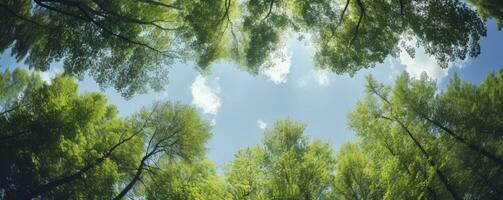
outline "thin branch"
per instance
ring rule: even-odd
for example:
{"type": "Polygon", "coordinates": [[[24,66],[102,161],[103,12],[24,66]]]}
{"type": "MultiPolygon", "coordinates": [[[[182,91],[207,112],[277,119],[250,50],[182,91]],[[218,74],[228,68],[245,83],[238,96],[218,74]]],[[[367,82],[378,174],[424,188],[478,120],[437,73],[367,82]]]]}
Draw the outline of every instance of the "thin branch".
{"type": "Polygon", "coordinates": [[[404,15],[404,5],[403,0],[399,0],[400,6],[400,12],[402,19],[404,15]]]}
{"type": "Polygon", "coordinates": [[[264,18],[262,19],[265,20],[266,19],[271,15],[273,6],[275,1],[276,0],[270,0],[269,8],[268,12],[264,18]]]}
{"type": "Polygon", "coordinates": [[[24,104],[19,104],[4,111],[0,112],[0,116],[2,116],[16,110],[21,107],[23,106],[27,106],[31,103],[26,103],[24,104]]]}
{"type": "Polygon", "coordinates": [[[365,9],[363,3],[362,4],[361,0],[356,0],[358,6],[360,10],[360,14],[358,22],[356,27],[355,32],[352,39],[350,43],[350,45],[352,45],[356,39],[358,34],[359,34],[359,30],[360,26],[365,14],[365,9]]]}
{"type": "MultiPolygon", "coordinates": [[[[424,148],[417,139],[408,128],[405,124],[396,117],[395,116],[389,117],[383,115],[379,115],[378,118],[381,118],[389,121],[398,123],[403,130],[407,133],[408,137],[412,140],[416,147],[420,149],[421,154],[425,157],[428,162],[435,170],[435,172],[437,176],[440,180],[443,185],[447,190],[449,192],[453,199],[457,200],[461,200],[460,196],[455,189],[449,182],[447,178],[444,174],[436,165],[434,161],[426,151],[424,148]]],[[[383,101],[387,103],[391,106],[390,102],[382,95],[378,92],[373,84],[372,83],[371,85],[369,80],[369,85],[373,93],[380,97],[383,101]]],[[[391,107],[391,114],[394,115],[393,112],[394,113],[393,109],[391,107]]]]}
{"type": "Polygon", "coordinates": [[[29,129],[24,129],[26,130],[18,131],[17,133],[13,134],[0,137],[0,143],[2,143],[10,140],[10,139],[18,137],[24,135],[29,132],[29,129]]]}
{"type": "Polygon", "coordinates": [[[159,6],[167,8],[181,10],[182,8],[172,5],[163,3],[158,1],[150,0],[140,0],[140,2],[157,6],[159,6]]]}
{"type": "Polygon", "coordinates": [[[63,14],[79,19],[83,21],[89,22],[89,20],[80,15],[79,15],[65,11],[55,7],[51,6],[47,4],[42,3],[42,0],[34,0],[35,3],[40,6],[49,10],[50,10],[63,14]]]}
{"type": "Polygon", "coordinates": [[[332,31],[335,35],[335,33],[338,28],[342,23],[346,12],[348,8],[349,4],[351,0],[347,0],[344,8],[340,15],[338,24],[336,26],[332,31]]]}
{"type": "Polygon", "coordinates": [[[157,20],[153,20],[147,21],[139,19],[134,18],[129,16],[125,16],[117,13],[111,10],[106,8],[106,7],[101,1],[97,0],[92,0],[100,9],[104,11],[105,12],[100,12],[95,10],[87,5],[82,3],[81,5],[85,7],[88,10],[92,12],[96,13],[101,16],[108,19],[112,16],[116,19],[123,22],[128,23],[132,23],[144,25],[149,25],[153,26],[162,30],[176,30],[181,28],[170,28],[164,27],[156,23],[157,22],[174,22],[172,21],[168,21],[159,19],[157,20]]]}
{"type": "Polygon", "coordinates": [[[130,39],[124,36],[114,32],[90,16],[80,3],[77,5],[73,5],[73,6],[78,8],[84,15],[80,15],[68,12],[52,6],[42,3],[42,0],[34,0],[34,2],[38,5],[47,9],[67,15],[86,22],[90,22],[100,28],[105,32],[118,38],[130,43],[142,46],[158,53],[165,53],[165,52],[157,49],[145,43],[144,43],[130,39]]]}
{"type": "Polygon", "coordinates": [[[42,24],[36,21],[24,16],[18,14],[7,5],[0,3],[0,7],[5,9],[6,10],[12,15],[20,19],[31,23],[41,27],[48,28],[48,26],[44,24],[42,24]]]}

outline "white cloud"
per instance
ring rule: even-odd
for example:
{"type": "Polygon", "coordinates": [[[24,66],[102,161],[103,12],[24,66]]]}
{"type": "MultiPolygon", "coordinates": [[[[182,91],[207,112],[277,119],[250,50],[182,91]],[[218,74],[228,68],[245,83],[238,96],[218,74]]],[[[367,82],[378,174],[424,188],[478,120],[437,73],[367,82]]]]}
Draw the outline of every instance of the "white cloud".
{"type": "Polygon", "coordinates": [[[258,127],[263,130],[267,127],[267,123],[263,122],[265,121],[259,120],[257,122],[258,127]]]}
{"type": "Polygon", "coordinates": [[[398,76],[400,73],[399,69],[396,64],[396,61],[397,59],[389,57],[388,58],[385,62],[386,63],[388,63],[390,68],[391,72],[388,76],[388,77],[390,80],[394,80],[396,76],[398,76]]]}
{"type": "Polygon", "coordinates": [[[330,72],[326,70],[315,70],[314,74],[314,78],[318,84],[320,86],[325,87],[330,85],[331,81],[330,77],[329,76],[330,72]]]}
{"type": "Polygon", "coordinates": [[[51,68],[50,70],[41,72],[39,73],[40,77],[45,83],[50,84],[52,83],[52,79],[54,79],[56,75],[60,73],[61,71],[60,69],[56,68],[51,68]]]}
{"type": "MultiPolygon", "coordinates": [[[[470,62],[469,59],[462,61],[458,60],[449,64],[448,68],[441,68],[438,63],[435,57],[426,53],[423,47],[416,47],[415,50],[414,59],[402,48],[398,59],[401,64],[405,65],[405,69],[412,77],[419,78],[423,72],[427,74],[430,78],[438,80],[439,82],[448,75],[449,69],[453,67],[457,67],[461,68],[470,62]]],[[[411,46],[416,44],[416,39],[409,41],[404,42],[408,45],[411,46]]],[[[392,66],[393,70],[396,67],[392,66]]]]}
{"type": "Polygon", "coordinates": [[[270,55],[270,57],[262,67],[261,65],[261,73],[268,77],[271,80],[276,84],[286,83],[287,81],[287,75],[289,74],[291,66],[291,55],[287,52],[288,50],[286,45],[284,45],[275,52],[270,55]]]}
{"type": "Polygon", "coordinates": [[[308,78],[309,80],[308,76],[303,76],[297,80],[297,82],[298,86],[302,88],[306,86],[308,82],[308,78]]]}
{"type": "Polygon", "coordinates": [[[325,70],[311,69],[310,72],[305,74],[297,79],[297,84],[300,88],[304,88],[305,87],[309,84],[315,83],[319,86],[324,87],[326,87],[330,85],[332,81],[330,77],[331,72],[327,70],[325,70]]]}
{"type": "Polygon", "coordinates": [[[406,51],[402,50],[399,56],[399,60],[401,64],[405,65],[405,69],[412,77],[419,78],[424,71],[429,77],[435,79],[440,80],[448,75],[448,70],[440,67],[437,63],[437,60],[433,56],[426,54],[424,48],[420,47],[415,49],[415,56],[413,59],[406,51]]]}
{"type": "Polygon", "coordinates": [[[206,78],[199,74],[194,81],[191,86],[191,90],[193,101],[191,103],[202,110],[204,114],[216,115],[218,110],[221,105],[221,101],[218,95],[220,88],[218,84],[218,78],[215,79],[213,86],[208,86],[206,78]]]}

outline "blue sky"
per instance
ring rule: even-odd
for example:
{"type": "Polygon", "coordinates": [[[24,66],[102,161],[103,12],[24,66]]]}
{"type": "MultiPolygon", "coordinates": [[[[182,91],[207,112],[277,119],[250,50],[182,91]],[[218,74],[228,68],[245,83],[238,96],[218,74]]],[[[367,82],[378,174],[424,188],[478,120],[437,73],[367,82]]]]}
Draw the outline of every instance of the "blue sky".
{"type": "MultiPolygon", "coordinates": [[[[494,21],[489,21],[488,26],[488,37],[481,39],[482,54],[475,58],[453,63],[448,70],[440,69],[433,58],[425,54],[421,49],[417,49],[415,60],[402,53],[398,58],[388,58],[385,63],[378,65],[374,68],[360,71],[353,77],[314,70],[312,58],[315,49],[304,42],[300,42],[292,37],[285,37],[284,46],[271,59],[271,68],[257,75],[252,75],[240,70],[231,63],[221,62],[213,65],[210,73],[201,76],[191,63],[173,65],[169,76],[170,82],[163,91],[138,95],[127,101],[112,89],[103,90],[110,102],[117,105],[122,116],[127,116],[143,106],[148,106],[156,100],[164,100],[177,101],[195,106],[204,118],[213,123],[213,137],[208,144],[208,157],[220,166],[231,159],[238,149],[260,143],[264,127],[271,126],[276,119],[291,118],[307,124],[306,134],[310,137],[323,139],[333,144],[336,148],[355,136],[346,126],[346,116],[354,107],[357,100],[362,98],[364,89],[366,75],[371,74],[381,82],[392,83],[394,77],[405,70],[417,77],[424,71],[436,79],[440,88],[444,87],[448,80],[456,71],[463,80],[478,83],[489,73],[503,66],[503,32],[497,30],[494,21]]],[[[9,56],[11,52],[4,52],[0,58],[0,69],[25,66],[9,56]]],[[[87,78],[80,82],[80,91],[98,91],[100,87],[91,79],[87,78]]],[[[49,72],[43,72],[43,77],[48,80],[60,71],[60,64],[54,64],[49,72]]]]}

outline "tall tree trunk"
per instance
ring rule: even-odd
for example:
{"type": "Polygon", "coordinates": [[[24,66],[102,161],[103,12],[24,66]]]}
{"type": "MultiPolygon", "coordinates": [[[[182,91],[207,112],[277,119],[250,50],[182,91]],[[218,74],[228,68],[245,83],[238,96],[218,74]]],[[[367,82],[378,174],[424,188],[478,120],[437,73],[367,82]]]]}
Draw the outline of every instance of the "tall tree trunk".
{"type": "MultiPolygon", "coordinates": [[[[398,154],[394,151],[392,149],[389,144],[389,143],[386,142],[386,140],[384,140],[384,145],[385,147],[392,156],[397,157],[399,162],[402,166],[406,172],[411,178],[415,179],[415,178],[412,174],[412,173],[407,166],[402,160],[398,154]]],[[[427,186],[427,191],[429,191],[434,197],[435,200],[436,198],[436,193],[433,188],[432,188],[429,186],[427,186]]],[[[425,178],[427,178],[426,176],[425,178]]]]}
{"type": "Polygon", "coordinates": [[[126,138],[113,146],[102,156],[97,159],[93,162],[85,166],[76,172],[67,176],[51,181],[47,183],[36,188],[25,196],[25,199],[31,199],[49,192],[57,187],[67,183],[69,183],[79,179],[87,172],[99,165],[109,157],[112,155],[113,151],[121,145],[130,140],[139,133],[142,131],[139,131],[126,138]]]}
{"type": "Polygon", "coordinates": [[[149,153],[144,156],[141,161],[134,176],[126,186],[126,187],[122,189],[120,193],[115,197],[114,196],[113,200],[120,200],[126,196],[127,194],[140,179],[143,172],[145,168],[146,163],[149,158],[156,153],[157,149],[155,150],[153,150],[149,153]]]}
{"type": "Polygon", "coordinates": [[[395,118],[396,119],[392,119],[390,118],[385,116],[381,116],[381,118],[386,119],[393,122],[393,121],[398,123],[401,127],[401,128],[405,130],[410,139],[414,142],[415,146],[419,149],[422,154],[427,160],[430,165],[435,169],[435,172],[440,181],[450,194],[452,198],[456,200],[460,200],[462,199],[460,195],[458,194],[454,188],[449,182],[447,178],[443,173],[436,165],[432,158],[429,155],[424,148],[419,142],[412,134],[408,128],[399,120],[395,118]]]}
{"type": "MultiPolygon", "coordinates": [[[[457,140],[457,141],[466,145],[472,150],[476,152],[493,161],[503,167],[503,159],[502,159],[481,147],[475,144],[471,143],[467,141],[463,138],[447,127],[441,124],[441,123],[430,118],[426,115],[420,112],[413,106],[411,106],[413,112],[420,116],[422,118],[438,127],[457,140]]],[[[378,92],[376,88],[373,84],[369,82],[369,85],[373,93],[376,95],[383,101],[387,104],[391,106],[392,106],[391,102],[384,97],[383,95],[378,92]]],[[[446,181],[447,179],[441,172],[439,173],[436,172],[440,179],[442,179],[442,176],[446,181]]],[[[402,128],[406,128],[401,122],[399,122],[402,127],[402,128]]],[[[408,130],[409,129],[406,129],[410,136],[412,136],[408,130]]],[[[454,196],[452,197],[456,199],[454,196]]]]}
{"type": "Polygon", "coordinates": [[[431,119],[425,115],[418,112],[416,111],[418,110],[412,109],[424,119],[438,127],[444,131],[457,140],[457,141],[466,145],[472,150],[495,162],[503,168],[503,159],[479,146],[473,143],[470,143],[450,129],[438,122],[432,119],[431,119]]]}

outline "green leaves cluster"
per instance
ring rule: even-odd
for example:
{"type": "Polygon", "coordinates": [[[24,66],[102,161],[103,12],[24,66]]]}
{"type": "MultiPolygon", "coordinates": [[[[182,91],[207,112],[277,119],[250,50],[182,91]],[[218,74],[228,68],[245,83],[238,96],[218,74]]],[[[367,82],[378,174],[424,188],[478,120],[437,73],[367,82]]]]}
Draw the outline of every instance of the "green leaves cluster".
{"type": "Polygon", "coordinates": [[[326,199],[330,198],[334,178],[335,164],[335,159],[333,155],[333,151],[329,144],[318,140],[309,140],[304,134],[305,125],[289,119],[277,121],[274,127],[266,130],[263,142],[263,145],[244,149],[238,152],[230,165],[226,175],[226,179],[229,185],[229,192],[232,199],[326,199]]]}
{"type": "Polygon", "coordinates": [[[145,92],[149,87],[158,90],[167,84],[168,65],[194,55],[201,66],[206,66],[214,60],[222,57],[224,46],[220,44],[227,39],[221,35],[225,26],[222,17],[223,13],[232,14],[224,1],[162,1],[150,0],[134,1],[74,0],[70,1],[50,0],[1,0],[0,5],[0,18],[1,34],[0,51],[10,49],[12,54],[20,61],[24,61],[31,68],[39,70],[47,70],[53,62],[62,61],[65,73],[81,77],[87,74],[91,76],[103,87],[113,87],[127,98],[138,92],[145,92]]]}
{"type": "Polygon", "coordinates": [[[135,198],[158,199],[410,199],[496,199],[502,196],[503,158],[502,140],[503,120],[503,70],[490,75],[479,85],[463,82],[455,75],[444,91],[437,91],[436,83],[425,75],[416,80],[405,73],[398,77],[393,86],[386,86],[369,77],[365,97],[349,115],[349,127],[355,131],[357,139],[342,146],[337,153],[329,143],[307,137],[304,132],[307,125],[289,119],[276,121],[274,126],[266,129],[261,144],[240,150],[226,167],[222,177],[218,174],[215,165],[205,157],[205,144],[211,136],[209,124],[203,120],[192,107],[178,103],[158,102],[126,118],[118,117],[116,107],[109,104],[101,93],[77,93],[78,87],[70,76],[59,75],[49,84],[42,82],[38,74],[17,69],[12,72],[6,71],[0,74],[1,97],[0,131],[0,193],[2,199],[114,199],[135,198]]]}
{"type": "MultiPolygon", "coordinates": [[[[398,77],[394,86],[385,86],[368,77],[367,97],[358,103],[356,109],[349,115],[350,121],[349,125],[357,134],[361,141],[345,147],[346,151],[356,152],[349,154],[345,152],[340,155],[343,159],[351,160],[349,165],[363,165],[361,171],[346,174],[348,182],[341,184],[345,187],[353,188],[361,195],[369,195],[373,198],[407,199],[419,197],[431,199],[437,198],[444,199],[497,199],[501,197],[503,170],[503,163],[501,125],[501,91],[500,82],[503,78],[503,71],[491,74],[478,86],[470,83],[463,83],[456,75],[450,82],[444,91],[437,92],[436,83],[424,75],[418,80],[412,78],[405,74],[398,77]]],[[[354,171],[353,167],[349,171],[354,171]]]]}
{"type": "MultiPolygon", "coordinates": [[[[136,196],[135,191],[144,191],[147,180],[158,175],[176,163],[201,163],[208,167],[207,161],[203,162],[205,153],[204,145],[211,135],[208,123],[201,119],[195,110],[188,106],[166,102],[155,103],[152,108],[146,108],[128,118],[118,117],[116,107],[107,103],[106,98],[101,93],[89,93],[79,94],[72,78],[64,75],[59,75],[49,84],[42,82],[37,73],[29,74],[25,71],[17,69],[13,72],[7,71],[1,73],[2,96],[0,123],[0,157],[2,161],[0,165],[0,187],[2,199],[29,199],[40,197],[51,199],[122,199],[125,195],[136,196]]],[[[206,173],[215,175],[213,170],[206,173]]]]}
{"type": "Polygon", "coordinates": [[[484,19],[493,18],[496,20],[498,27],[500,31],[503,26],[503,2],[496,0],[468,0],[468,3],[469,2],[475,6],[478,12],[484,19]]]}
{"type": "Polygon", "coordinates": [[[198,69],[205,71],[217,60],[230,60],[246,71],[255,74],[270,66],[271,59],[277,56],[279,49],[289,35],[309,35],[316,48],[314,59],[317,68],[327,69],[337,73],[355,74],[360,69],[373,67],[389,56],[396,56],[402,50],[406,50],[412,57],[414,46],[422,46],[428,54],[433,55],[442,67],[447,67],[450,62],[470,56],[474,57],[480,54],[479,40],[487,33],[482,19],[495,18],[501,25],[502,14],[500,1],[470,1],[478,10],[471,9],[465,2],[454,0],[396,0],[375,1],[353,0],[249,0],[245,1],[229,0],[190,1],[174,0],[107,1],[101,0],[0,0],[0,52],[7,50],[20,61],[24,61],[31,69],[48,70],[51,63],[62,62],[65,73],[81,78],[85,75],[90,75],[103,87],[113,87],[125,97],[130,97],[137,93],[145,93],[149,88],[160,90],[167,84],[169,68],[173,63],[189,61],[196,63],[198,69]]]}
{"type": "Polygon", "coordinates": [[[360,69],[372,67],[404,50],[412,56],[415,47],[422,47],[445,68],[452,61],[480,55],[479,39],[487,34],[483,21],[493,17],[501,29],[503,4],[496,0],[469,0],[476,10],[459,0],[391,0],[375,1],[353,0],[196,0],[192,1],[172,0],[0,0],[0,53],[9,50],[18,61],[23,61],[36,72],[17,69],[0,73],[0,199],[9,199],[305,199],[499,199],[503,193],[503,70],[489,75],[480,85],[465,83],[455,76],[444,91],[437,91],[436,83],[425,75],[416,80],[405,74],[399,76],[393,86],[386,86],[369,77],[365,97],[349,115],[348,126],[356,132],[358,139],[345,145],[336,153],[328,143],[304,135],[306,125],[289,119],[277,121],[273,127],[265,130],[262,144],[240,150],[220,177],[215,166],[205,156],[205,145],[211,136],[211,126],[199,116],[194,108],[178,103],[158,102],[128,117],[119,117],[117,108],[108,103],[104,95],[97,92],[79,94],[73,77],[91,76],[103,87],[113,87],[126,97],[152,89],[159,90],[166,84],[169,66],[177,62],[193,61],[202,72],[217,60],[228,59],[253,75],[268,67],[270,59],[275,57],[289,34],[309,35],[316,48],[314,59],[317,68],[353,75],[360,69]],[[48,83],[42,81],[37,70],[48,70],[55,61],[63,64],[64,72],[48,83]]]}

